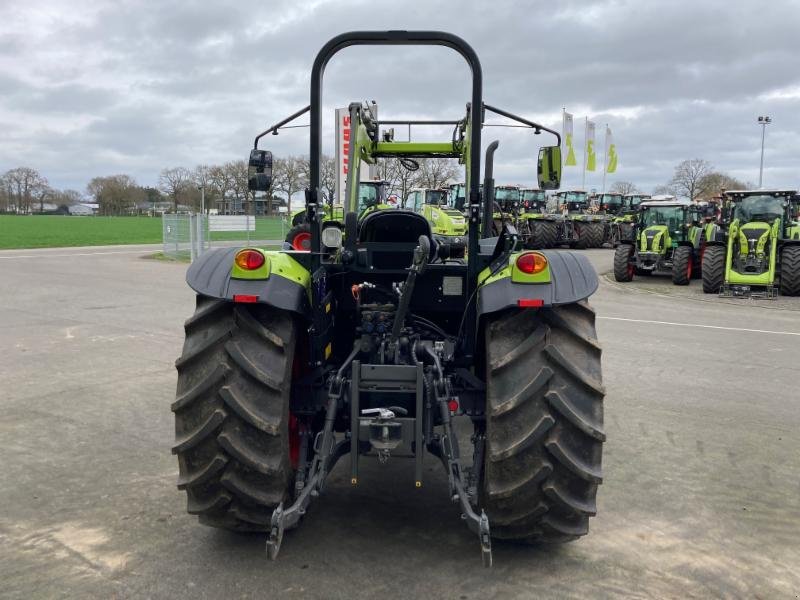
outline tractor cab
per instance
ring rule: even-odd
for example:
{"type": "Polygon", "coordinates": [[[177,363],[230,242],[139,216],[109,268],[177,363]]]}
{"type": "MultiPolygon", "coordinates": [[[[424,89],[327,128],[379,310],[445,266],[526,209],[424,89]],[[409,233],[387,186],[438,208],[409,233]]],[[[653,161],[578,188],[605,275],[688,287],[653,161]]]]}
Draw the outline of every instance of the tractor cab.
{"type": "Polygon", "coordinates": [[[570,191],[561,191],[556,194],[558,212],[569,214],[583,214],[587,212],[589,208],[589,202],[587,192],[579,190],[574,190],[570,191]]]}
{"type": "Polygon", "coordinates": [[[622,212],[632,214],[637,212],[640,204],[651,199],[651,195],[641,194],[627,194],[622,197],[622,212]]]}
{"type": "Polygon", "coordinates": [[[515,214],[518,210],[520,206],[521,195],[521,191],[518,186],[508,185],[495,186],[494,200],[501,212],[509,214],[515,214]]]}
{"type": "Polygon", "coordinates": [[[458,210],[463,211],[465,207],[466,191],[466,187],[464,182],[450,184],[448,187],[448,201],[449,205],[458,210]]]}
{"type": "Polygon", "coordinates": [[[640,231],[640,244],[642,251],[664,254],[668,248],[674,247],[681,243],[689,242],[695,245],[699,241],[695,238],[700,231],[699,223],[702,215],[698,206],[686,200],[678,200],[672,197],[661,200],[654,200],[641,203],[639,207],[640,213],[638,227],[640,231]]]}
{"type": "Polygon", "coordinates": [[[359,215],[364,216],[369,212],[377,210],[397,208],[388,203],[389,182],[377,180],[373,181],[360,182],[358,189],[358,203],[357,207],[359,215]]]}
{"type": "Polygon", "coordinates": [[[612,193],[606,193],[598,195],[598,207],[600,212],[605,214],[616,215],[621,212],[623,204],[623,194],[610,192],[612,193]]]}
{"type": "Polygon", "coordinates": [[[522,207],[526,213],[535,213],[537,214],[546,212],[547,204],[547,197],[545,191],[534,188],[521,188],[521,203],[522,207]]]}

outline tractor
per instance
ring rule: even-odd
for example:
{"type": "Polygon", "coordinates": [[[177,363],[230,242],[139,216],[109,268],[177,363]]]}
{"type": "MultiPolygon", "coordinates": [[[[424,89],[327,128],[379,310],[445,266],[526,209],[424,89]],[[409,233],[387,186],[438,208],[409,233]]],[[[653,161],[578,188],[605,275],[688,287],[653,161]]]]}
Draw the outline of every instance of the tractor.
{"type": "MultiPolygon", "coordinates": [[[[587,257],[568,251],[519,251],[517,230],[507,223],[492,237],[494,140],[486,149],[482,195],[480,190],[482,133],[486,113],[494,113],[554,138],[554,145],[539,148],[537,176],[540,189],[557,189],[561,173],[560,133],[483,101],[481,63],[467,42],[450,33],[422,31],[357,32],[341,34],[323,45],[313,62],[309,105],[257,135],[249,160],[248,181],[251,191],[270,189],[273,155],[258,145],[261,139],[308,112],[310,119],[310,173],[305,197],[312,251],[219,248],[206,253],[189,267],[186,281],[196,294],[196,312],[186,321],[184,350],[177,362],[178,380],[174,411],[180,489],[187,491],[187,510],[204,524],[233,530],[267,532],[267,556],[277,558],[287,530],[297,526],[318,499],[341,490],[326,482],[337,461],[344,461],[351,486],[370,486],[363,464],[394,470],[413,490],[423,487],[431,473],[422,464],[426,453],[443,465],[448,496],[477,540],[485,566],[491,565],[493,539],[529,543],[570,541],[587,534],[602,474],[604,391],[594,312],[588,302],[599,282],[587,257]],[[471,68],[471,94],[464,114],[453,119],[454,135],[441,141],[397,142],[366,103],[349,104],[350,167],[344,188],[344,222],[326,221],[321,203],[322,87],[326,64],[343,48],[363,46],[439,45],[457,51],[471,68]],[[359,166],[382,158],[456,158],[463,165],[468,219],[466,259],[449,261],[450,246],[436,238],[426,217],[407,209],[363,211],[359,203],[359,166]]],[[[369,506],[360,506],[361,519],[369,519],[369,506]]]]}
{"type": "MultiPolygon", "coordinates": [[[[359,214],[375,210],[382,210],[396,208],[387,203],[389,183],[385,181],[361,181],[359,185],[359,214]]],[[[292,227],[288,232],[285,239],[285,245],[295,250],[310,251],[311,229],[307,219],[307,210],[303,208],[292,213],[292,227]]],[[[324,215],[322,220],[342,224],[344,217],[344,208],[342,204],[334,204],[330,198],[329,202],[323,204],[324,215]]]]}
{"type": "Polygon", "coordinates": [[[697,206],[688,201],[673,198],[663,200],[642,202],[639,206],[639,216],[634,227],[634,237],[633,241],[621,240],[615,250],[614,263],[614,275],[617,282],[629,282],[637,275],[651,275],[658,272],[670,272],[674,285],[688,285],[693,277],[699,277],[702,257],[705,247],[703,228],[700,223],[702,216],[697,206]]]}
{"type": "Polygon", "coordinates": [[[521,196],[522,213],[519,220],[527,224],[528,236],[524,241],[526,247],[533,249],[551,248],[555,246],[558,235],[559,224],[563,219],[560,215],[547,212],[548,199],[545,191],[533,188],[522,188],[521,196]]]}
{"type": "Polygon", "coordinates": [[[611,220],[611,238],[612,246],[615,247],[622,240],[633,240],[634,226],[639,213],[639,206],[641,202],[649,200],[652,196],[643,194],[636,193],[634,194],[625,194],[622,198],[622,203],[615,217],[611,220]]]}
{"type": "Polygon", "coordinates": [[[557,212],[563,216],[563,221],[559,222],[557,245],[567,244],[572,248],[584,249],[589,248],[598,248],[602,246],[604,233],[603,216],[591,212],[587,192],[579,190],[560,191],[556,194],[557,212]]]}
{"type": "MultiPolygon", "coordinates": [[[[493,220],[494,226],[493,233],[498,234],[502,229],[503,225],[507,223],[511,224],[515,227],[519,227],[518,218],[520,211],[520,202],[521,194],[519,186],[511,185],[499,185],[494,188],[494,205],[493,220]]],[[[521,237],[525,237],[525,232],[520,232],[521,237]]]]}
{"type": "Polygon", "coordinates": [[[424,216],[429,222],[435,239],[440,243],[449,244],[452,258],[463,258],[466,246],[467,225],[465,215],[451,204],[449,189],[415,188],[408,193],[404,206],[424,216]]]}
{"type": "Polygon", "coordinates": [[[598,213],[603,215],[603,226],[604,230],[603,237],[603,244],[607,243],[615,248],[619,241],[619,228],[614,226],[622,211],[623,203],[623,198],[622,194],[613,192],[609,192],[601,194],[596,197],[598,213]]]}
{"type": "Polygon", "coordinates": [[[800,296],[800,225],[797,221],[796,192],[787,190],[724,191],[724,229],[727,234],[708,246],[703,257],[703,290],[707,293],[717,293],[726,297],[757,297],[774,298],[778,294],[789,296],[800,296]]]}

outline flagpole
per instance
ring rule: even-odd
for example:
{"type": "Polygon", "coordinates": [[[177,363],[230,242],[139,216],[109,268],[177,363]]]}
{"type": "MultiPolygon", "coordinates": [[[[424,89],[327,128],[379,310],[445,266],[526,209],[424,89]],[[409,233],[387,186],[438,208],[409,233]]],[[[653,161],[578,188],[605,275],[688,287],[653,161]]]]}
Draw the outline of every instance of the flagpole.
{"type": "Polygon", "coordinates": [[[584,151],[583,168],[582,183],[581,190],[584,191],[586,190],[585,186],[586,172],[588,153],[587,154],[588,148],[587,140],[588,134],[588,115],[585,119],[584,144],[584,151]]]}
{"type": "Polygon", "coordinates": [[[566,108],[562,107],[562,160],[562,186],[563,184],[563,179],[566,172],[566,165],[568,148],[566,146],[566,134],[565,130],[566,120],[566,108]]]}
{"type": "Polygon", "coordinates": [[[608,134],[609,130],[606,122],[605,139],[604,159],[603,168],[602,193],[605,194],[606,176],[608,165],[608,152],[609,148],[608,141],[608,134]]]}

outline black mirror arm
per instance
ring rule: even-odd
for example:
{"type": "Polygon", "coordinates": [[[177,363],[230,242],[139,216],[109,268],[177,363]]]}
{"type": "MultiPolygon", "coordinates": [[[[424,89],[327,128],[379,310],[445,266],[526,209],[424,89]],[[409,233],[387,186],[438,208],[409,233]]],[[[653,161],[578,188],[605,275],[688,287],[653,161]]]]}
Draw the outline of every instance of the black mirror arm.
{"type": "Polygon", "coordinates": [[[535,134],[539,134],[542,131],[546,131],[557,137],[557,146],[561,146],[561,136],[558,132],[543,125],[534,122],[509,112],[487,104],[484,104],[484,109],[518,122],[535,130],[535,134]]]}
{"type": "Polygon", "coordinates": [[[282,127],[306,113],[310,111],[311,106],[308,105],[285,119],[273,125],[256,136],[254,142],[254,148],[257,149],[259,141],[261,138],[271,133],[277,135],[278,130],[282,127]]]}

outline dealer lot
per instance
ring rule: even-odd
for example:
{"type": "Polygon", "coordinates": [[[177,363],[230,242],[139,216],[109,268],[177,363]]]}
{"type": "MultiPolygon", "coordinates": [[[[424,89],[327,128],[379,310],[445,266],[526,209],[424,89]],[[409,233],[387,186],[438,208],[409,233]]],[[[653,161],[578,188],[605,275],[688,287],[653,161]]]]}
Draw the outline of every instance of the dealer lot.
{"type": "MultiPolygon", "coordinates": [[[[597,310],[607,392],[604,480],[590,534],[576,543],[554,548],[495,545],[495,568],[482,570],[477,542],[447,499],[445,472],[431,460],[422,490],[413,488],[411,463],[387,470],[375,464],[363,469],[360,487],[353,488],[342,464],[300,528],[287,534],[278,562],[267,562],[263,536],[245,536],[204,528],[185,512],[185,496],[175,488],[177,461],[170,454],[176,359],[182,343],[182,322],[193,311],[193,294],[183,282],[185,265],[146,260],[134,249],[71,249],[0,252],[0,391],[0,598],[115,597],[402,597],[493,598],[638,596],[643,597],[796,597],[800,592],[800,302],[718,302],[716,298],[662,293],[657,288],[620,287],[605,280],[591,302],[597,310]]],[[[612,251],[587,251],[600,274],[611,268],[612,251]]]]}

